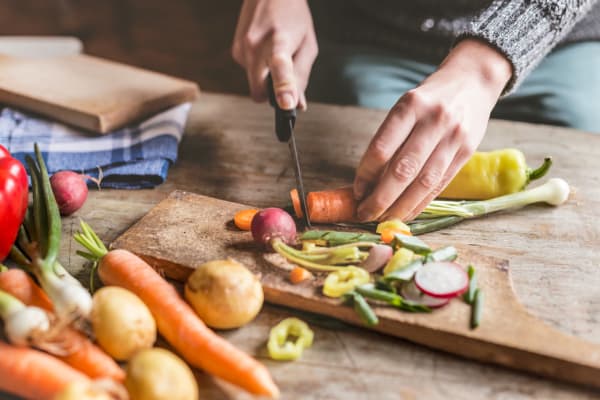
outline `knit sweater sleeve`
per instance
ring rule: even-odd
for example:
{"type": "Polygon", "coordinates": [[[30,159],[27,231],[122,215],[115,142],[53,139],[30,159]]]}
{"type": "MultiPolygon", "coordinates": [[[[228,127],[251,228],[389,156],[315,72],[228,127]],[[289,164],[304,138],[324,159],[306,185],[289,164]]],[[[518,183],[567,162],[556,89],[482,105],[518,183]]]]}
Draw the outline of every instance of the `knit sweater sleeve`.
{"type": "Polygon", "coordinates": [[[459,35],[457,41],[468,37],[477,38],[490,44],[504,54],[512,64],[513,74],[511,79],[505,89],[504,96],[516,88],[528,74],[573,27],[588,11],[596,0],[495,0],[475,18],[466,27],[459,35]]]}

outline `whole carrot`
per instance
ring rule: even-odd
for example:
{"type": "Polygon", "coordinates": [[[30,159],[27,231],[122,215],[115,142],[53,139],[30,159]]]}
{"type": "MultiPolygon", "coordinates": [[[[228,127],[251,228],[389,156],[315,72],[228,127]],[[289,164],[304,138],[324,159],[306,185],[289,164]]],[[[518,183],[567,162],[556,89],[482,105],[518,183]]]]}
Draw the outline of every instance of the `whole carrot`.
{"type": "MultiPolygon", "coordinates": [[[[56,357],[91,378],[111,378],[122,383],[125,377],[125,372],[113,359],[81,333],[71,327],[67,327],[55,337],[57,342],[64,346],[67,351],[65,355],[60,354],[56,357]]],[[[30,277],[26,272],[17,268],[0,273],[0,289],[5,291],[14,296],[26,305],[33,305],[52,312],[52,304],[44,292],[30,277]]]]}
{"type": "Polygon", "coordinates": [[[89,383],[89,378],[80,372],[50,355],[27,347],[15,347],[0,341],[0,390],[31,400],[51,400],[66,387],[73,382],[89,383]]]}
{"type": "MultiPolygon", "coordinates": [[[[351,186],[337,189],[326,191],[310,192],[307,194],[306,203],[310,221],[317,223],[327,223],[350,222],[356,220],[356,216],[357,202],[354,197],[351,186]]],[[[302,212],[298,195],[295,188],[290,193],[295,212],[297,217],[302,217],[302,212]]]]}
{"type": "Polygon", "coordinates": [[[98,273],[104,284],[123,287],[137,295],[148,307],[156,320],[158,329],[164,338],[193,366],[201,368],[209,373],[232,383],[254,394],[277,397],[279,393],[278,389],[265,366],[231,344],[208,328],[198,317],[190,306],[183,300],[174,287],[161,277],[149,264],[129,251],[121,249],[113,250],[109,252],[88,225],[82,222],[83,233],[76,234],[75,239],[90,251],[86,256],[99,258],[98,273]]]}

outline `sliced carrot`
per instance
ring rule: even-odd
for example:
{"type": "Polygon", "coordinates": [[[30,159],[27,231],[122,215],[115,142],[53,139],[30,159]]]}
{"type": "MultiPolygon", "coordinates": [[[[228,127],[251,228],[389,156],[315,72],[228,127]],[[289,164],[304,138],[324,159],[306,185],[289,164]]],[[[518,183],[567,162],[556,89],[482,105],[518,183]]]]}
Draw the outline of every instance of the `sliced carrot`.
{"type": "MultiPolygon", "coordinates": [[[[55,340],[65,346],[68,354],[59,356],[57,358],[92,378],[111,378],[117,381],[123,381],[125,377],[125,372],[112,358],[81,333],[73,328],[66,327],[55,340]]],[[[52,304],[45,292],[31,279],[27,273],[19,269],[12,269],[5,272],[0,273],[0,289],[9,293],[27,305],[36,306],[51,312],[53,308],[52,304]]]]}
{"type": "Polygon", "coordinates": [[[129,251],[118,249],[107,253],[101,258],[98,269],[100,277],[104,284],[120,286],[129,290],[138,296],[148,307],[156,320],[159,332],[183,357],[190,365],[204,369],[209,373],[239,386],[254,394],[277,397],[279,391],[265,366],[231,344],[208,328],[197,316],[189,305],[183,300],[174,287],[165,280],[146,262],[129,251]]]}
{"type": "MultiPolygon", "coordinates": [[[[356,220],[356,216],[357,202],[354,197],[352,187],[346,187],[328,191],[308,192],[306,199],[306,204],[310,221],[317,223],[326,223],[349,222],[356,220]]],[[[302,217],[302,212],[298,194],[295,189],[291,191],[291,196],[295,212],[298,217],[302,217]]]]}
{"type": "Polygon", "coordinates": [[[234,219],[235,224],[238,229],[246,231],[250,231],[251,227],[252,220],[255,215],[260,210],[254,209],[246,209],[239,211],[235,214],[234,219]]]}
{"type": "Polygon", "coordinates": [[[12,346],[0,341],[0,390],[31,400],[52,400],[71,383],[76,382],[89,383],[90,379],[80,372],[52,356],[30,348],[12,346]]]}
{"type": "Polygon", "coordinates": [[[394,238],[394,236],[396,232],[390,229],[386,229],[381,232],[381,241],[384,243],[388,244],[392,242],[394,238]]]}
{"type": "Polygon", "coordinates": [[[293,284],[297,284],[303,281],[313,278],[313,274],[309,271],[306,269],[299,266],[295,266],[290,272],[290,280],[293,284]]]}

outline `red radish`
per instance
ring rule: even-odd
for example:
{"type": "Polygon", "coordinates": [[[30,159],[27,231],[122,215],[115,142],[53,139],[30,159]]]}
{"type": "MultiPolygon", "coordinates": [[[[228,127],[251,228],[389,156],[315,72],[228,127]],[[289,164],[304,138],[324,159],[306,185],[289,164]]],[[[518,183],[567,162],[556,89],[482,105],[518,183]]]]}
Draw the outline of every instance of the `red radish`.
{"type": "Polygon", "coordinates": [[[251,226],[251,230],[254,240],[258,243],[270,247],[272,241],[279,239],[286,244],[293,244],[296,239],[296,226],[292,217],[286,212],[279,208],[266,208],[255,215],[252,220],[251,226]]]}
{"type": "Polygon", "coordinates": [[[403,284],[401,291],[401,295],[407,300],[416,303],[432,308],[436,308],[441,307],[449,303],[450,298],[438,298],[430,296],[424,293],[417,288],[413,281],[403,284]]]}
{"type": "Polygon", "coordinates": [[[88,190],[85,177],[80,174],[70,171],[64,170],[66,171],[60,171],[52,175],[50,179],[51,186],[61,215],[66,216],[70,215],[82,207],[87,198],[88,190]]]}
{"type": "Polygon", "coordinates": [[[453,262],[427,262],[416,272],[414,281],[418,289],[430,296],[440,298],[451,298],[457,296],[467,289],[469,281],[468,275],[462,266],[453,262]]]}
{"type": "Polygon", "coordinates": [[[362,262],[361,267],[369,272],[374,272],[384,267],[388,262],[391,258],[393,254],[393,250],[391,246],[377,244],[370,249],[368,257],[362,262]]]}

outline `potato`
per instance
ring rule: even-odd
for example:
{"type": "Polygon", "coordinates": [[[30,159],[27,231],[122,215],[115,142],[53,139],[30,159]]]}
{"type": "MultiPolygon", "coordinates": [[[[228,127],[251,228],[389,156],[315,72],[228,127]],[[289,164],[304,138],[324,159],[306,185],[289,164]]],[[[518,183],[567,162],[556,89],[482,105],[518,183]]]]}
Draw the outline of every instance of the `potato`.
{"type": "Polygon", "coordinates": [[[262,287],[257,277],[243,265],[231,259],[208,262],[198,267],[190,276],[185,286],[185,297],[195,310],[198,315],[208,326],[219,329],[228,329],[237,328],[246,324],[255,318],[262,306],[264,297],[262,287]]]}
{"type": "Polygon", "coordinates": [[[190,368],[178,357],[165,349],[155,348],[140,351],[130,360],[126,368],[125,386],[129,394],[131,400],[197,400],[199,396],[197,382],[190,368]]]}
{"type": "Polygon", "coordinates": [[[97,291],[93,297],[93,305],[91,315],[91,322],[97,342],[107,353],[117,360],[124,361],[130,359],[138,350],[151,348],[156,340],[157,333],[155,321],[146,305],[133,293],[120,287],[108,286],[97,291]]]}
{"type": "Polygon", "coordinates": [[[75,382],[70,384],[55,397],[54,396],[53,400],[111,400],[114,398],[102,390],[90,383],[75,382]]]}

